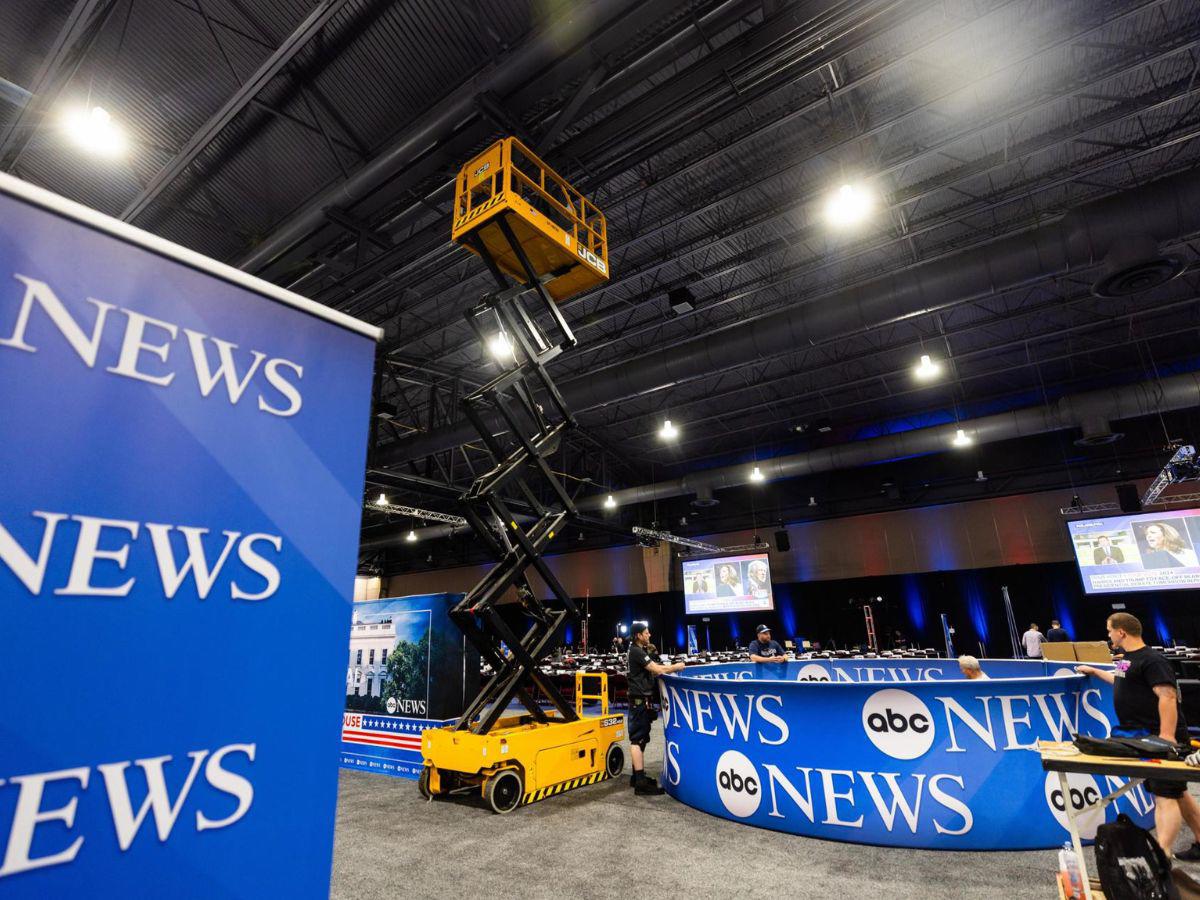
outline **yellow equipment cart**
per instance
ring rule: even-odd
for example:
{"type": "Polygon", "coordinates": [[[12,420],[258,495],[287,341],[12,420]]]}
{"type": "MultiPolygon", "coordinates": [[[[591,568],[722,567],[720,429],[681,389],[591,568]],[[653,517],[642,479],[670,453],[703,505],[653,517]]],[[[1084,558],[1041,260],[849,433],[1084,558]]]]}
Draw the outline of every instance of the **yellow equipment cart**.
{"type": "Polygon", "coordinates": [[[540,724],[527,715],[503,716],[489,733],[479,734],[446,728],[425,730],[421,740],[426,763],[418,784],[422,795],[431,798],[437,794],[478,787],[491,809],[501,814],[551,796],[620,775],[624,765],[624,753],[621,742],[625,735],[624,715],[609,715],[607,674],[576,673],[576,721],[563,721],[552,717],[540,724]],[[599,694],[584,695],[581,682],[586,677],[600,678],[599,694]],[[599,715],[582,716],[584,700],[600,700],[599,715]]]}
{"type": "Polygon", "coordinates": [[[538,666],[563,639],[567,625],[579,620],[579,610],[542,558],[547,544],[569,524],[611,525],[583,518],[548,460],[566,431],[577,425],[544,366],[577,342],[556,304],[570,296],[603,283],[609,278],[606,224],[602,213],[517,140],[507,137],[466,164],[457,177],[452,238],[483,258],[499,288],[465,313],[482,346],[498,349],[499,374],[461,401],[493,463],[460,498],[464,516],[497,563],[450,613],[493,672],[455,725],[423,731],[424,768],[418,786],[424,796],[479,790],[496,813],[620,774],[623,764],[624,716],[609,714],[607,676],[602,674],[599,694],[587,695],[577,674],[574,708],[538,666]],[[516,599],[532,625],[520,634],[499,615],[498,604],[516,599]],[[543,599],[527,579],[532,568],[551,594],[543,599]],[[583,716],[584,700],[600,700],[600,716],[583,716]],[[512,702],[523,704],[526,713],[513,715],[512,702]],[[552,710],[543,709],[538,697],[545,697],[552,710]]]}

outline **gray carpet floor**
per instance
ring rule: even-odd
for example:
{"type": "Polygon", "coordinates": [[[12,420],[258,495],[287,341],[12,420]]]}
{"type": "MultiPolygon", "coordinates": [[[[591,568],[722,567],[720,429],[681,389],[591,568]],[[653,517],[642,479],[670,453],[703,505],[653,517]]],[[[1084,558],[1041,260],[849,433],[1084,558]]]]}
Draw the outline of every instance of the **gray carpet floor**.
{"type": "MultiPolygon", "coordinates": [[[[478,801],[459,799],[424,802],[413,781],[347,770],[341,773],[331,897],[335,900],[374,898],[568,898],[653,898],[838,898],[915,897],[924,898],[1054,898],[1055,851],[960,853],[871,847],[809,839],[746,826],[699,812],[668,797],[634,797],[626,777],[551,798],[502,817],[493,814],[478,801]]],[[[647,768],[652,775],[661,771],[662,739],[658,724],[647,754],[647,768]]],[[[1179,847],[1188,845],[1191,836],[1184,827],[1179,847]]]]}

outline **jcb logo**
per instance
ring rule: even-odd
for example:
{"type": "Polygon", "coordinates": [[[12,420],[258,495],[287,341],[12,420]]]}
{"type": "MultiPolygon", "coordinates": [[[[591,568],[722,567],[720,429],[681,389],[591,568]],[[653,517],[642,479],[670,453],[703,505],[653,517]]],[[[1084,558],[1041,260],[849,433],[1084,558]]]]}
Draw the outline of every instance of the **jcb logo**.
{"type": "Polygon", "coordinates": [[[740,818],[748,817],[758,810],[761,800],[761,783],[755,766],[745,755],[737,751],[729,750],[722,754],[717,763],[716,770],[716,782],[718,794],[725,808],[733,815],[740,818]]]}
{"type": "Polygon", "coordinates": [[[486,162],[476,169],[473,174],[473,177],[477,180],[481,179],[490,169],[490,162],[486,162]]]}
{"type": "Polygon", "coordinates": [[[1094,839],[1098,827],[1104,820],[1104,808],[1096,808],[1080,815],[1080,811],[1097,803],[1103,798],[1098,784],[1093,776],[1073,773],[1067,775],[1067,785],[1065,793],[1058,773],[1051,772],[1046,775],[1044,787],[1046,801],[1051,813],[1064,830],[1069,830],[1068,807],[1075,816],[1075,821],[1082,839],[1094,839]]]}
{"type": "Polygon", "coordinates": [[[869,697],[862,710],[862,722],[864,730],[871,742],[880,750],[893,758],[907,760],[915,759],[925,754],[932,746],[935,734],[933,719],[929,709],[921,699],[909,692],[897,689],[887,689],[878,691],[869,697]]]}
{"type": "Polygon", "coordinates": [[[601,272],[607,274],[606,266],[603,260],[590,250],[579,245],[576,250],[579,257],[601,272]]]}

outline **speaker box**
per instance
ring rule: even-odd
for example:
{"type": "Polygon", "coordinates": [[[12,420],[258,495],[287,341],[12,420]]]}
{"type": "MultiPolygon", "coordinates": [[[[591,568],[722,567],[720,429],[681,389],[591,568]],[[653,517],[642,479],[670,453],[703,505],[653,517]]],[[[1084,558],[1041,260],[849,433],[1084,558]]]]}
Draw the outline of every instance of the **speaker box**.
{"type": "Polygon", "coordinates": [[[786,530],[780,530],[775,532],[774,536],[776,549],[783,552],[786,552],[790,550],[790,543],[788,534],[786,530]]]}
{"type": "Polygon", "coordinates": [[[1136,484],[1116,484],[1116,491],[1120,508],[1122,512],[1133,513],[1142,511],[1142,507],[1136,484]]]}

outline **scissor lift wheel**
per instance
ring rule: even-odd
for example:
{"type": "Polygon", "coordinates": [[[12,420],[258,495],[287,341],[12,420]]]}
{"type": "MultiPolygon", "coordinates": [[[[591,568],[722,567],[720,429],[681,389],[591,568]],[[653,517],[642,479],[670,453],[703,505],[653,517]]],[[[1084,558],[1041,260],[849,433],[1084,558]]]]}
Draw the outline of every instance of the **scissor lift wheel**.
{"type": "Polygon", "coordinates": [[[623,770],[624,764],[624,753],[620,744],[615,743],[609,746],[606,756],[606,770],[609,777],[616,777],[620,775],[623,770]]]}
{"type": "Polygon", "coordinates": [[[499,814],[504,814],[510,812],[520,804],[524,793],[524,782],[520,773],[514,769],[505,769],[488,779],[484,789],[484,798],[494,811],[499,814]]]}
{"type": "Polygon", "coordinates": [[[418,778],[418,790],[422,797],[428,800],[434,796],[430,786],[430,767],[424,766],[418,778]]]}

